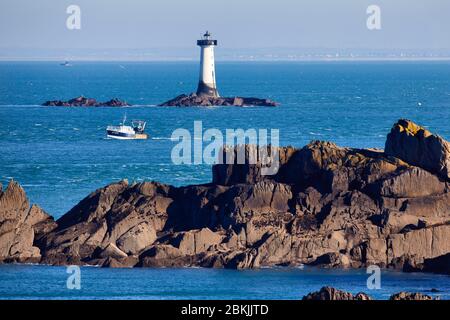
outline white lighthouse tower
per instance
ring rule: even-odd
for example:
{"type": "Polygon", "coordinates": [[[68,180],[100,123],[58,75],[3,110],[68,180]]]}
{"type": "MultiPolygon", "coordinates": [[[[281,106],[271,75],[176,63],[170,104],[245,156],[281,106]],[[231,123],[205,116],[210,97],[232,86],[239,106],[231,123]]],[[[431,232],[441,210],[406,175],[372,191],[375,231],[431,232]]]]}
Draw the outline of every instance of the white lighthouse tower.
{"type": "Polygon", "coordinates": [[[217,44],[217,40],[213,40],[210,33],[207,30],[206,32],[201,40],[197,40],[197,45],[201,47],[200,72],[198,87],[197,91],[197,95],[202,96],[206,96],[219,97],[216,85],[215,74],[214,52],[214,48],[217,44]]]}

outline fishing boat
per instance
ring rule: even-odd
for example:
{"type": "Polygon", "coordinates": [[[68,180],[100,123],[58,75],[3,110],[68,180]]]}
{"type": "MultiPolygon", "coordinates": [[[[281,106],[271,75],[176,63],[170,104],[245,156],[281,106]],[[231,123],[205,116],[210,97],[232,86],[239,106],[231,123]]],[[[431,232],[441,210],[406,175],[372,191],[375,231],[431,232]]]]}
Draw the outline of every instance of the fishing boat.
{"type": "Polygon", "coordinates": [[[145,120],[131,120],[131,126],[126,125],[126,115],[121,124],[117,126],[107,126],[107,137],[110,138],[124,140],[138,140],[147,139],[148,135],[144,132],[146,124],[145,120]]]}

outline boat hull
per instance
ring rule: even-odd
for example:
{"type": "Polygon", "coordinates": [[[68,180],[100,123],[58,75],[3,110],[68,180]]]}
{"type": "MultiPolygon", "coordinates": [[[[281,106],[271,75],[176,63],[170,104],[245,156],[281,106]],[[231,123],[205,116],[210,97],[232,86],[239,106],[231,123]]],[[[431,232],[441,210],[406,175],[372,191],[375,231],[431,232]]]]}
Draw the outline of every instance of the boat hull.
{"type": "Polygon", "coordinates": [[[128,133],[107,130],[107,137],[109,138],[121,140],[143,140],[148,138],[148,135],[144,133],[143,134],[135,133],[132,134],[128,133]]]}

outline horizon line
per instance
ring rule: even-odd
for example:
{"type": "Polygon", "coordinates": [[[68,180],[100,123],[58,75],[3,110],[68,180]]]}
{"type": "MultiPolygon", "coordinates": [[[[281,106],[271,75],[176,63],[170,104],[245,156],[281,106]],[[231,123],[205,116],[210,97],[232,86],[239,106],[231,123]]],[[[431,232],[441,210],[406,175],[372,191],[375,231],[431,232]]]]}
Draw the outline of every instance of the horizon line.
{"type": "MultiPolygon", "coordinates": [[[[416,62],[445,62],[450,61],[450,56],[445,56],[441,57],[342,57],[292,58],[293,59],[287,58],[241,58],[243,59],[236,58],[216,59],[216,62],[416,62]]],[[[0,57],[0,62],[59,62],[63,61],[78,62],[198,62],[198,58],[171,58],[141,59],[119,58],[107,58],[103,59],[93,58],[86,58],[78,57],[74,59],[69,59],[66,57],[46,57],[42,58],[38,57],[0,57]]]]}

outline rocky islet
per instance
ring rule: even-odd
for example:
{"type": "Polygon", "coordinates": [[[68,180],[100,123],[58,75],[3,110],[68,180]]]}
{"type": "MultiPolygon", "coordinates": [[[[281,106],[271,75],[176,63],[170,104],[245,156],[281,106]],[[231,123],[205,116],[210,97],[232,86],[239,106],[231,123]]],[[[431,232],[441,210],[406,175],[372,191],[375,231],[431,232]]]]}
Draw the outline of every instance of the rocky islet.
{"type": "Polygon", "coordinates": [[[207,95],[198,95],[195,93],[188,94],[190,95],[183,94],[161,104],[159,106],[177,106],[181,107],[198,106],[236,106],[240,107],[249,106],[257,106],[274,107],[279,105],[278,103],[270,99],[265,99],[250,97],[219,97],[207,95]]]}
{"type": "Polygon", "coordinates": [[[68,101],[62,100],[50,100],[43,103],[42,106],[63,107],[120,107],[131,106],[125,101],[123,101],[117,98],[114,98],[105,102],[100,102],[93,98],[89,98],[82,96],[80,96],[75,98],[67,100],[68,101]]]}
{"type": "MultiPolygon", "coordinates": [[[[278,106],[278,103],[270,99],[265,99],[250,97],[219,97],[204,95],[198,95],[194,93],[187,95],[183,94],[163,103],[159,104],[159,106],[176,106],[180,107],[203,106],[236,106],[240,107],[249,106],[262,106],[273,107],[278,106]]],[[[88,98],[83,96],[79,96],[68,100],[50,100],[43,103],[42,106],[61,107],[123,107],[132,106],[127,102],[116,98],[103,102],[98,101],[93,98],[88,98]]]]}

